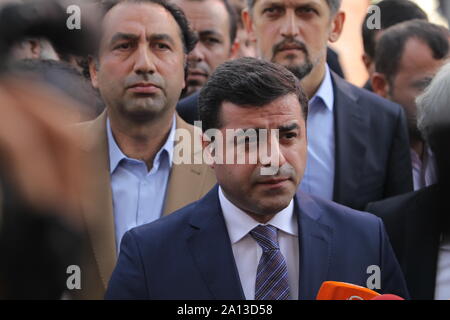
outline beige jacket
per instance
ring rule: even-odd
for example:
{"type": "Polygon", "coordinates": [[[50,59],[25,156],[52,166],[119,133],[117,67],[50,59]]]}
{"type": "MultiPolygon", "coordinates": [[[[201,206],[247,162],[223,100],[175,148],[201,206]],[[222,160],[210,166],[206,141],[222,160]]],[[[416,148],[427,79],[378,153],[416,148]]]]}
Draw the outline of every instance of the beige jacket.
{"type": "MultiPolygon", "coordinates": [[[[74,297],[82,299],[102,299],[117,259],[116,255],[115,232],[109,166],[109,157],[106,126],[106,111],[95,120],[79,124],[77,128],[82,148],[95,164],[88,189],[81,200],[81,204],[89,237],[89,247],[84,249],[83,264],[81,268],[82,288],[74,293],[74,297]]],[[[169,177],[163,214],[166,215],[186,205],[199,199],[213,187],[216,181],[213,171],[206,164],[175,164],[178,156],[174,151],[173,165],[169,177]]],[[[176,123],[176,129],[186,129],[194,138],[194,127],[186,123],[177,114],[176,123]]],[[[192,157],[202,156],[197,152],[191,147],[192,157]]]]}

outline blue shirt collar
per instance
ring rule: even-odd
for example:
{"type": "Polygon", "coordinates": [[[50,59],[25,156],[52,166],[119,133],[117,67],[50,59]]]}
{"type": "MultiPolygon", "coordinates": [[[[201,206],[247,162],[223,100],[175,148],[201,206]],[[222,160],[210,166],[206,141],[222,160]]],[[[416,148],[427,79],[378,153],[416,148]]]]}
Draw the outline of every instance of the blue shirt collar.
{"type": "Polygon", "coordinates": [[[334,94],[333,87],[330,70],[327,64],[325,64],[326,69],[324,78],[319,88],[316,93],[311,100],[312,101],[316,100],[316,98],[320,98],[328,109],[330,110],[328,111],[333,111],[334,101],[334,94]]]}
{"type": "MultiPolygon", "coordinates": [[[[110,174],[112,174],[118,166],[121,161],[125,159],[132,161],[141,161],[139,160],[133,159],[126,156],[121,150],[117,144],[112,134],[109,117],[107,121],[106,127],[109,150],[110,174]]],[[[154,160],[154,167],[158,168],[160,163],[162,154],[167,152],[169,161],[169,167],[171,167],[173,162],[173,156],[174,142],[176,127],[176,116],[174,115],[173,117],[171,129],[168,137],[165,143],[158,152],[154,160]]]]}

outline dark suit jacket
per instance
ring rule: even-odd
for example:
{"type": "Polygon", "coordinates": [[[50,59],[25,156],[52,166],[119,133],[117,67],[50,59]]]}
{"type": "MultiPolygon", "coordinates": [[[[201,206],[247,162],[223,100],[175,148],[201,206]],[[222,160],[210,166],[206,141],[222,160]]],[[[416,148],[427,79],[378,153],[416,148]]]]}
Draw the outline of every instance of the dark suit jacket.
{"type": "MultiPolygon", "coordinates": [[[[358,210],[363,210],[368,203],[413,191],[412,173],[407,126],[403,110],[400,106],[365,90],[352,85],[332,72],[335,101],[334,106],[335,134],[335,170],[334,193],[333,201],[358,210]]],[[[188,122],[193,119],[198,120],[197,102],[198,92],[180,101],[177,107],[180,116],[188,122]]]]}
{"type": "Polygon", "coordinates": [[[345,78],[345,76],[339,60],[339,56],[338,53],[329,47],[327,49],[327,63],[330,69],[336,73],[338,75],[343,78],[345,78]]]}
{"type": "Polygon", "coordinates": [[[334,201],[362,211],[368,203],[408,192],[413,190],[411,162],[406,118],[403,110],[400,106],[363,89],[356,87],[333,73],[334,93],[335,97],[334,108],[335,130],[335,162],[334,201]]]}
{"type": "Polygon", "coordinates": [[[439,190],[437,184],[414,192],[369,204],[367,210],[382,218],[385,224],[394,250],[404,273],[409,291],[413,299],[433,299],[434,295],[437,263],[438,253],[442,222],[440,217],[443,212],[448,213],[442,206],[442,202],[439,197],[439,190]]]}
{"type": "MultiPolygon", "coordinates": [[[[234,258],[230,241],[218,197],[217,185],[203,198],[158,221],[130,230],[123,238],[118,263],[110,281],[106,295],[108,299],[245,299],[234,258]]],[[[393,293],[403,296],[408,296],[403,277],[380,219],[370,214],[358,212],[331,202],[320,200],[299,192],[295,207],[295,211],[298,216],[300,258],[299,265],[299,299],[315,299],[322,282],[329,280],[342,281],[365,286],[369,276],[366,272],[369,265],[378,265],[381,269],[381,291],[393,293]]]]}

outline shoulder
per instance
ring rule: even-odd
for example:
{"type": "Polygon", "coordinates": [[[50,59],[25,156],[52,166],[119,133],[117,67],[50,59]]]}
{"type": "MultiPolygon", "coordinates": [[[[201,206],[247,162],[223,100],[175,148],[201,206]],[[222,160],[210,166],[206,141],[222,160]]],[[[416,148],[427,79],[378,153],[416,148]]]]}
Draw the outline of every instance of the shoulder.
{"type": "Polygon", "coordinates": [[[68,129],[71,133],[75,135],[76,140],[79,144],[82,149],[87,150],[91,150],[100,146],[102,146],[102,151],[106,146],[106,142],[107,137],[106,130],[106,122],[107,116],[106,110],[101,114],[96,119],[84,122],[79,123],[71,126],[68,129]]]}
{"type": "Polygon", "coordinates": [[[198,103],[199,92],[196,92],[189,96],[180,100],[178,103],[177,108],[180,107],[180,108],[191,107],[196,107],[198,103]]]}
{"type": "Polygon", "coordinates": [[[370,112],[375,115],[385,115],[393,117],[398,117],[402,111],[401,107],[397,104],[386,99],[370,91],[356,86],[343,79],[336,74],[332,74],[333,83],[337,94],[341,94],[347,96],[358,104],[364,106],[368,112],[370,112]]]}
{"type": "Polygon", "coordinates": [[[417,203],[423,201],[421,200],[433,199],[437,191],[437,185],[433,185],[416,191],[396,196],[379,201],[375,202],[369,203],[367,207],[367,211],[371,212],[376,215],[382,218],[388,217],[394,215],[402,215],[410,209],[408,208],[421,209],[416,206],[417,203]]]}
{"type": "Polygon", "coordinates": [[[130,235],[134,238],[136,242],[144,246],[156,248],[161,248],[166,246],[171,243],[174,244],[179,239],[186,238],[191,230],[190,223],[193,214],[198,210],[199,200],[188,205],[176,211],[153,222],[142,225],[134,228],[129,231],[130,235]]]}
{"type": "Polygon", "coordinates": [[[314,218],[320,223],[327,225],[334,230],[338,230],[340,232],[346,232],[350,230],[354,233],[371,231],[375,232],[379,232],[381,220],[373,214],[366,212],[355,210],[332,201],[322,199],[315,196],[303,194],[299,196],[306,198],[306,200],[312,204],[302,206],[301,202],[305,203],[305,200],[300,201],[300,207],[311,213],[311,211],[316,211],[314,218]]]}

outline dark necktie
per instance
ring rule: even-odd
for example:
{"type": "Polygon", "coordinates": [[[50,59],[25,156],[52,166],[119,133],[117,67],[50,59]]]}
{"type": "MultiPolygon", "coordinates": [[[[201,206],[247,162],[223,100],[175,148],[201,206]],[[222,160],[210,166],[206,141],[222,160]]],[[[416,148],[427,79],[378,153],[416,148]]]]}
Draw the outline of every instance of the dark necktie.
{"type": "Polygon", "coordinates": [[[255,288],[255,300],[286,300],[290,299],[290,294],[288,278],[287,265],[285,259],[280,250],[277,238],[277,228],[270,225],[259,225],[249,232],[261,247],[263,251],[261,258],[258,265],[255,288]]]}

